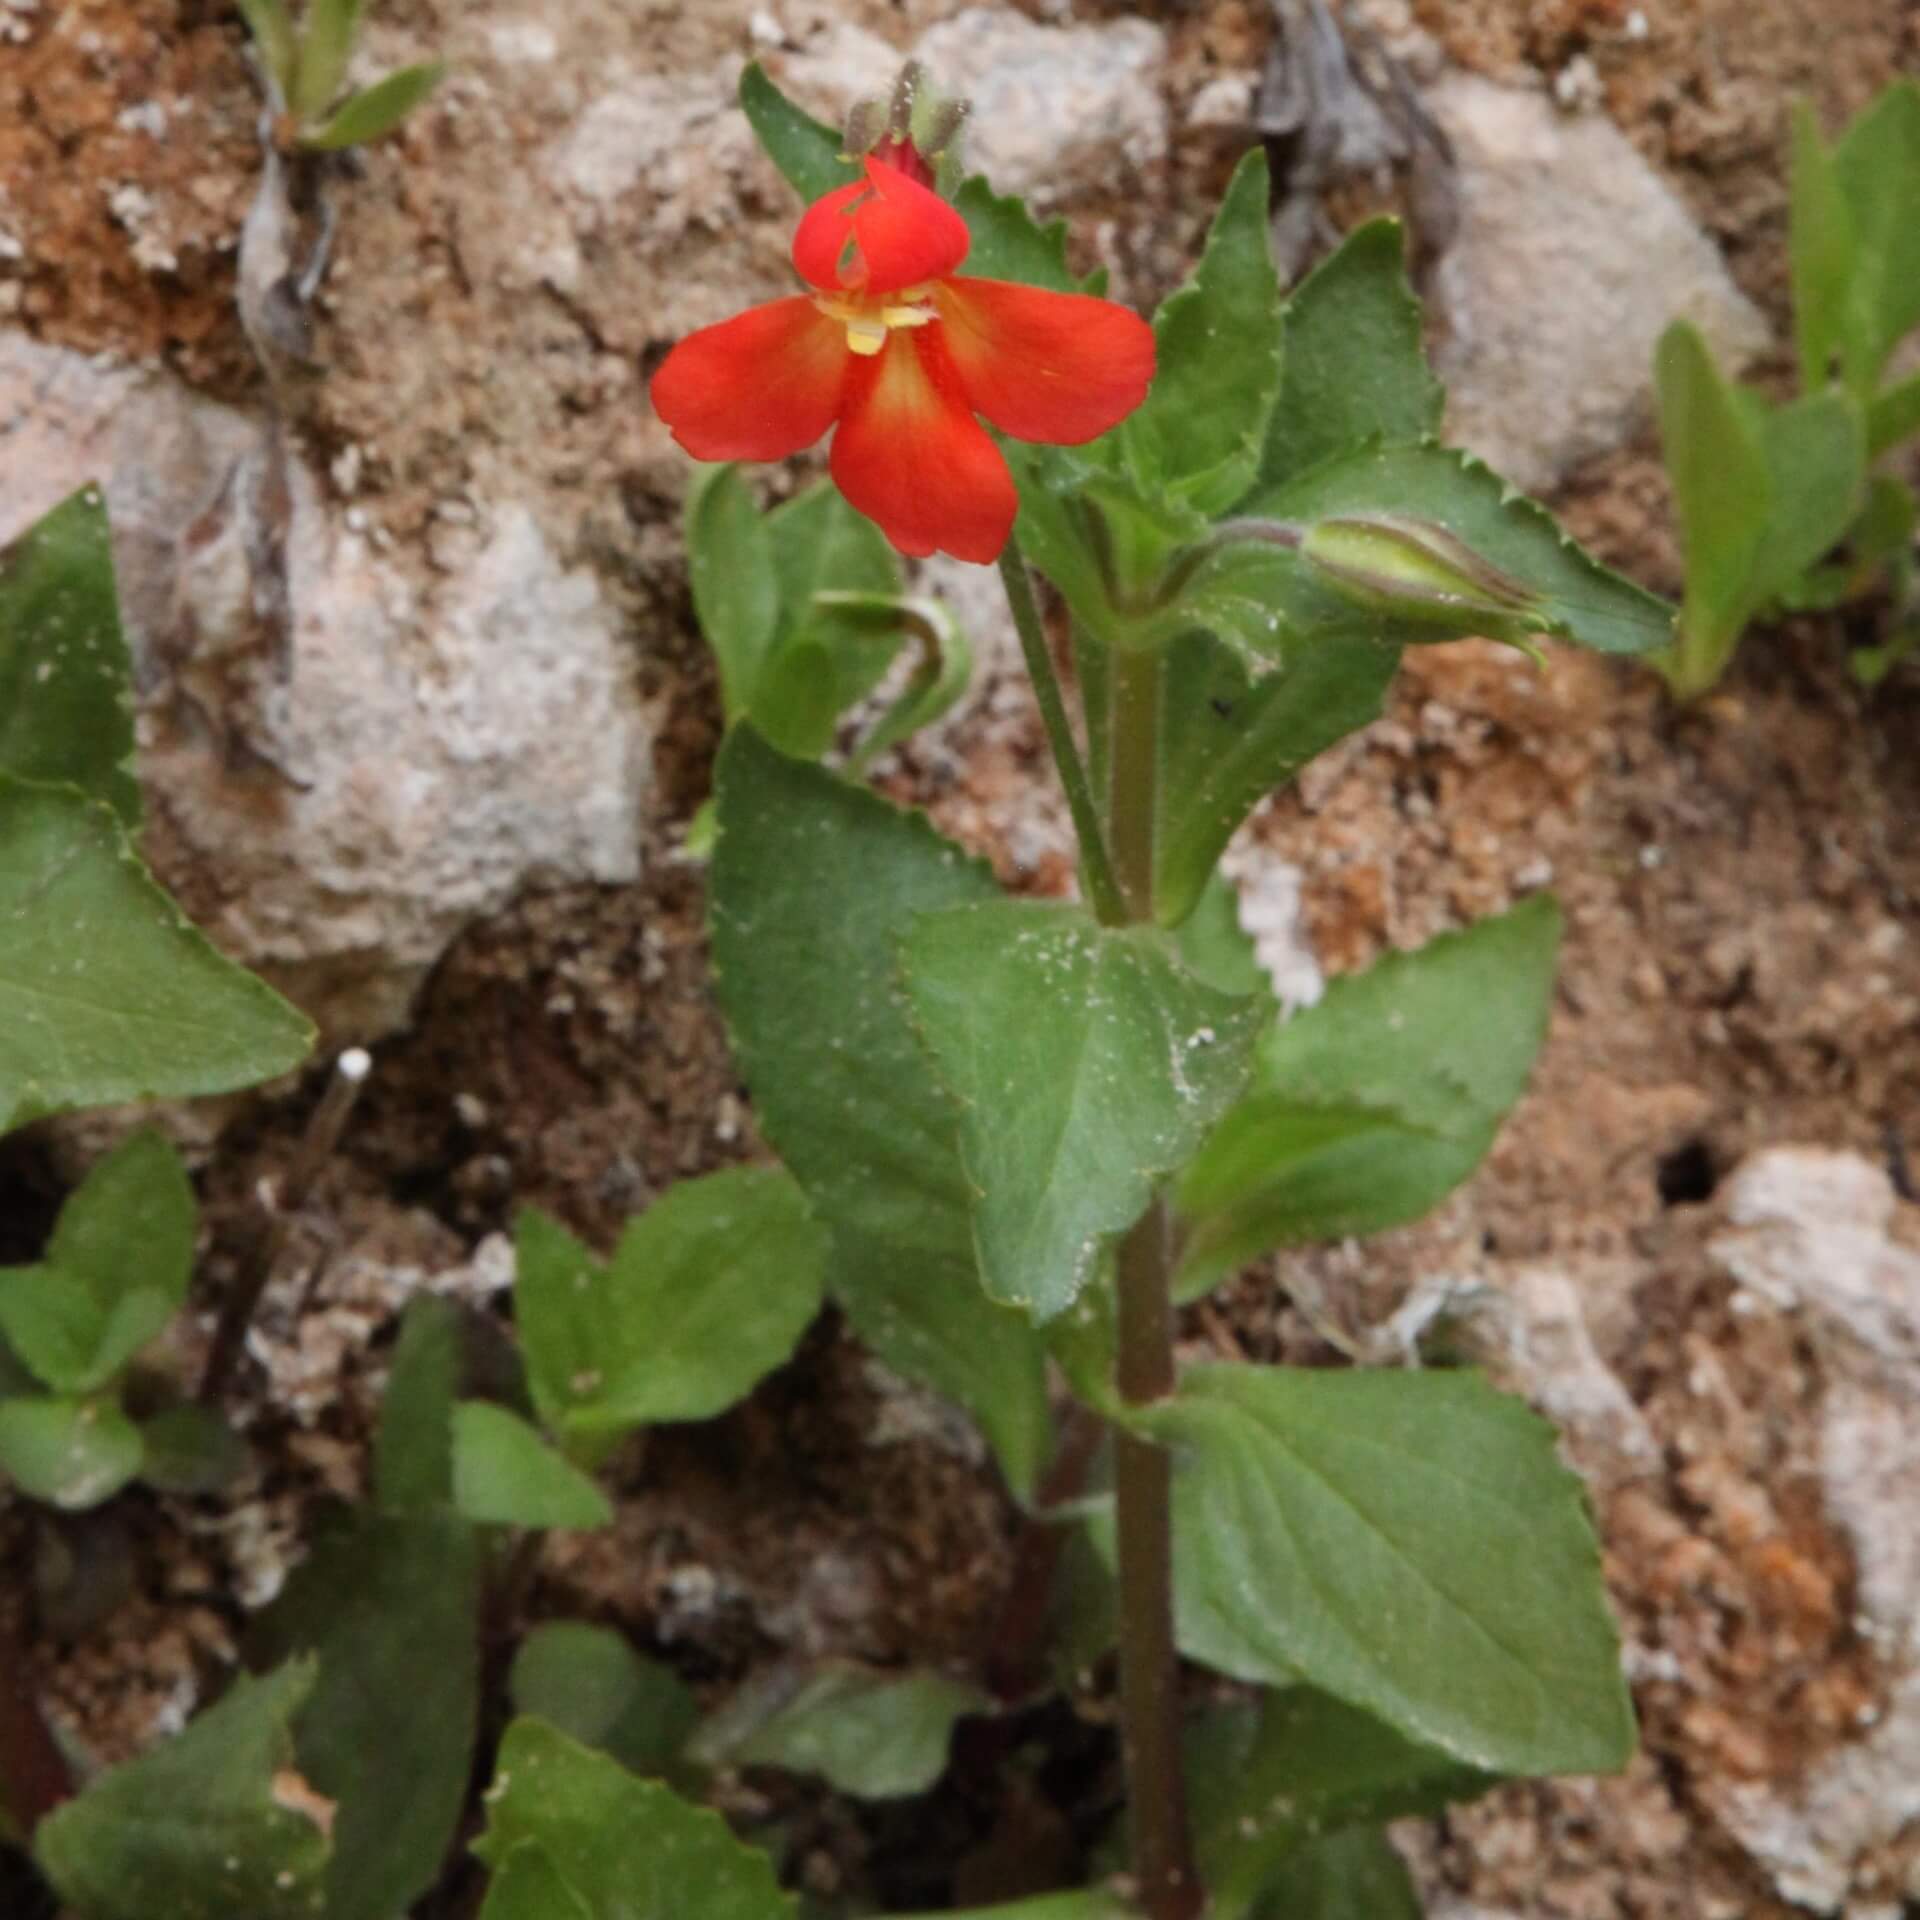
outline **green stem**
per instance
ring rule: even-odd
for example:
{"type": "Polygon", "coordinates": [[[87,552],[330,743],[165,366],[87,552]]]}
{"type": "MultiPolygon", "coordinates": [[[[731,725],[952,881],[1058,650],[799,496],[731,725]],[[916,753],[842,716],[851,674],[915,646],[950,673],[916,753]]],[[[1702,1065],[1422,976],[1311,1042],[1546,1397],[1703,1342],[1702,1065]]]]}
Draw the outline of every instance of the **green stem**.
{"type": "Polygon", "coordinates": [[[1108,828],[1111,838],[1114,868],[1129,922],[1152,923],[1155,819],[1158,787],[1158,745],[1161,663],[1159,653],[1115,649],[1108,660],[1110,694],[1108,828]]]}
{"type": "MultiPolygon", "coordinates": [[[[1193,1859],[1181,1753],[1179,1671],[1172,1610],[1171,1459],[1165,1448],[1123,1429],[1115,1433],[1114,1468],[1118,1558],[1121,1730],[1127,1777],[1133,1868],[1142,1907],[1151,1920],[1195,1920],[1206,1904],[1193,1859]]],[[[1165,1399],[1174,1389],[1167,1214],[1157,1196],[1150,1210],[1119,1247],[1116,1386],[1129,1406],[1165,1399]]]]}
{"type": "MultiPolygon", "coordinates": [[[[1127,1768],[1134,1872],[1149,1920],[1194,1920],[1206,1904],[1192,1854],[1180,1744],[1179,1666],[1172,1611],[1171,1459],[1164,1448],[1126,1430],[1116,1431],[1114,1460],[1120,1606],[1119,1642],[1123,1749],[1127,1768]]],[[[1131,923],[1152,924],[1162,662],[1156,653],[1115,650],[1109,658],[1110,692],[1108,823],[1117,874],[1131,923]]],[[[1175,1389],[1169,1219],[1160,1197],[1122,1241],[1118,1254],[1116,1389],[1132,1407],[1166,1399],[1175,1389]]]]}
{"type": "Polygon", "coordinates": [[[1102,924],[1121,925],[1127,916],[1082,760],[1075,742],[1023,555],[1011,535],[998,561],[1007,597],[1052,753],[1065,793],[1081,850],[1081,863],[1089,900],[1102,924]]]}

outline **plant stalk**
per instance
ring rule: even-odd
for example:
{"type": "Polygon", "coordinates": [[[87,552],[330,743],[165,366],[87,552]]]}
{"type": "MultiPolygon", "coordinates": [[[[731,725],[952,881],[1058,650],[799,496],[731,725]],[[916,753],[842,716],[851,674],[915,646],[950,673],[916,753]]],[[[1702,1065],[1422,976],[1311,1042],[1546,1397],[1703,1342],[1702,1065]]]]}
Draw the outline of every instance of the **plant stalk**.
{"type": "MultiPolygon", "coordinates": [[[[1142,1907],[1151,1920],[1195,1920],[1206,1904],[1192,1855],[1181,1752],[1179,1674],[1172,1608],[1171,1458],[1163,1447],[1122,1429],[1115,1434],[1114,1468],[1118,1551],[1121,1724],[1132,1838],[1132,1865],[1142,1907]]],[[[1140,1405],[1166,1397],[1174,1388],[1167,1216],[1160,1198],[1120,1244],[1118,1266],[1118,1389],[1128,1405],[1140,1405]]]]}
{"type": "Polygon", "coordinates": [[[1161,660],[1157,652],[1114,649],[1107,660],[1110,693],[1108,825],[1115,873],[1130,923],[1151,924],[1153,916],[1153,868],[1159,768],[1159,723],[1161,660]]]}
{"type": "Polygon", "coordinates": [[[24,1846],[40,1820],[71,1796],[75,1788],[68,1765],[41,1710],[29,1680],[24,1644],[11,1623],[0,1622],[0,1834],[11,1826],[13,1839],[24,1846]]]}
{"type": "Polygon", "coordinates": [[[1015,1543],[1013,1574],[989,1638],[985,1658],[987,1686],[1003,1705],[1022,1701],[1043,1685],[1046,1674],[1044,1651],[1049,1605],[1070,1529],[1049,1511],[1080,1498],[1105,1434],[1105,1423],[1087,1407],[1075,1400],[1064,1417],[1054,1456],[1036,1491],[1033,1506],[1015,1543]]]}
{"type": "MultiPolygon", "coordinates": [[[[1132,1864],[1142,1906],[1151,1920],[1195,1920],[1206,1904],[1193,1859],[1180,1742],[1179,1668],[1172,1609],[1171,1459],[1163,1447],[1122,1429],[1115,1434],[1114,1464],[1119,1567],[1121,1720],[1132,1837],[1132,1864]]],[[[1108,660],[1110,694],[1108,826],[1118,881],[1131,923],[1152,924],[1162,662],[1157,653],[1116,650],[1108,660]]],[[[1168,1397],[1175,1389],[1169,1221],[1164,1201],[1159,1196],[1122,1241],[1118,1254],[1116,1389],[1124,1403],[1137,1407],[1168,1397]]]]}
{"type": "Polygon", "coordinates": [[[263,1182],[252,1232],[241,1254],[239,1280],[224,1301],[199,1389],[200,1404],[217,1405],[241,1357],[248,1328],[287,1247],[296,1218],[335,1149],[372,1066],[370,1055],[356,1046],[339,1055],[328,1084],[308,1124],[278,1192],[263,1182]]]}
{"type": "Polygon", "coordinates": [[[1090,784],[1071,727],[1024,558],[1016,540],[1011,534],[998,560],[1003,582],[1049,744],[1065,793],[1081,851],[1081,866],[1090,903],[1102,924],[1120,925],[1127,917],[1090,784]]]}

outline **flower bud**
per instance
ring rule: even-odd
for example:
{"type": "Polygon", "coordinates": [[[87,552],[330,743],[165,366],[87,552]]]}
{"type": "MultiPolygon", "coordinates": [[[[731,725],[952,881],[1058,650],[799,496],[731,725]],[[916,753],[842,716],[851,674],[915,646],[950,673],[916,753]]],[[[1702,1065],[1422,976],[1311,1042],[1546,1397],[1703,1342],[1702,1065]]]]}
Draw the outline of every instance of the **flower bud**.
{"type": "Polygon", "coordinates": [[[1321,578],[1353,602],[1394,617],[1513,642],[1541,628],[1542,596],[1484,558],[1437,521],[1385,513],[1329,518],[1309,526],[1301,543],[1302,557],[1321,578]]]}

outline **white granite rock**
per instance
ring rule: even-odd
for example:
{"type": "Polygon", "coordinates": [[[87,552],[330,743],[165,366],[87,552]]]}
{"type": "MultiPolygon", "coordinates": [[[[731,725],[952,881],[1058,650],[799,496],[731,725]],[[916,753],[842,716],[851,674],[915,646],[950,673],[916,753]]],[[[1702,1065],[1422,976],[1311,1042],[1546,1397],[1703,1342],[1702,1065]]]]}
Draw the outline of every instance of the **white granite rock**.
{"type": "Polygon", "coordinates": [[[1541,92],[1504,87],[1477,76],[1453,73],[1424,94],[1425,103],[1452,141],[1458,163],[1459,229],[1435,270],[1432,292],[1445,330],[1434,361],[1449,390],[1448,433],[1522,488],[1544,492],[1579,462],[1620,445],[1649,415],[1653,345],[1671,320],[1684,317],[1698,325],[1723,363],[1736,367],[1765,344],[1766,323],[1732,282],[1717,252],[1674,194],[1612,123],[1598,114],[1568,115],[1541,92]]]}
{"type": "Polygon", "coordinates": [[[1715,1810],[1788,1900],[1822,1914],[1841,1910],[1860,1882],[1862,1863],[1904,1874],[1903,1891],[1920,1896],[1920,1525],[1920,1255],[1886,1237],[1897,1199],[1883,1171],[1849,1153],[1783,1147],[1755,1155],[1736,1170],[1724,1198],[1728,1227],[1713,1240],[1710,1253],[1756,1300],[1799,1315],[1820,1356],[1825,1384],[1819,1412],[1819,1466],[1825,1505],[1854,1552],[1858,1630],[1875,1644],[1888,1673],[1885,1706],[1859,1740],[1827,1754],[1788,1792],[1767,1783],[1722,1783],[1714,1793],[1715,1810]]]}
{"type": "Polygon", "coordinates": [[[340,1040],[372,1038],[402,1023],[414,990],[454,936],[534,883],[630,881],[638,876],[649,735],[615,618],[592,574],[568,566],[526,504],[510,499],[454,503],[435,551],[445,571],[404,567],[353,510],[331,506],[318,479],[294,459],[286,550],[291,645],[279,645],[263,616],[257,521],[247,510],[267,456],[262,422],[193,395],[172,379],[0,334],[0,431],[10,443],[0,482],[0,540],[9,539],[86,479],[102,483],[112,516],[125,615],[143,690],[143,774],[181,871],[168,873],[211,936],[236,959],[271,972],[340,1040]]]}
{"type": "Polygon", "coordinates": [[[969,167],[984,172],[1000,192],[1023,194],[1038,210],[1084,198],[1115,196],[1163,160],[1168,148],[1168,110],[1160,85],[1168,48],[1162,28],[1138,19],[1060,27],[1042,26],[1009,9],[973,6],[928,30],[915,49],[942,92],[972,99],[966,151],[969,167]]]}

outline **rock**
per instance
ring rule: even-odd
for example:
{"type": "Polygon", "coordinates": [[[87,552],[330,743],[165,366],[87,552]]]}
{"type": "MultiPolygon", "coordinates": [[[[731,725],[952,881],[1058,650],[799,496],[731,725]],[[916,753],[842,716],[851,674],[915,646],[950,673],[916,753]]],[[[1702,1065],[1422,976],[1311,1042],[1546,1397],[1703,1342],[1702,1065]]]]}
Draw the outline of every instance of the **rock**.
{"type": "Polygon", "coordinates": [[[1610,1265],[1590,1272],[1535,1265],[1501,1272],[1499,1284],[1510,1313],[1481,1315],[1471,1322],[1475,1336],[1495,1342],[1501,1369],[1510,1383],[1561,1429],[1569,1455],[1586,1479],[1601,1490],[1661,1470],[1662,1450],[1642,1412],[1597,1349],[1590,1320],[1595,1304],[1620,1291],[1619,1271],[1610,1265]]]}
{"type": "Polygon", "coordinates": [[[1121,199],[1168,153],[1168,111],[1160,86],[1168,48],[1163,30],[1140,19],[1052,28],[1040,25],[1009,9],[973,6],[930,29],[915,50],[942,91],[972,99],[965,157],[971,169],[984,172],[1001,193],[1019,193],[1040,209],[1084,199],[1121,199]]]}
{"type": "Polygon", "coordinates": [[[1455,73],[1427,92],[1424,101],[1452,142],[1458,164],[1459,229],[1435,270],[1432,293],[1447,329],[1434,361],[1449,390],[1448,433],[1523,488],[1545,492],[1580,461],[1615,448],[1637,429],[1650,408],[1652,351],[1659,334],[1676,317],[1694,321],[1724,365],[1736,366],[1766,344],[1767,328],[1676,196],[1611,122],[1597,115],[1567,116],[1542,93],[1504,87],[1476,76],[1455,73]]]}
{"type": "Polygon", "coordinates": [[[568,565],[529,506],[511,497],[447,502],[431,548],[440,574],[405,569],[358,512],[331,505],[318,478],[293,455],[285,543],[286,634],[261,614],[275,587],[259,570],[266,530],[254,508],[271,462],[264,423],[195,396],[168,376],[114,365],[0,334],[0,427],[11,439],[0,491],[0,540],[9,539],[85,479],[101,480],[113,520],[125,618],[143,692],[142,759],[165,877],[222,948],[284,984],[338,1041],[374,1038],[403,1023],[414,988],[458,933],[534,884],[631,881],[639,875],[639,812],[647,788],[649,736],[615,618],[593,576],[568,565]]]}
{"type": "Polygon", "coordinates": [[[1825,1386],[1819,1410],[1818,1465],[1825,1506],[1851,1546],[1856,1565],[1856,1630],[1874,1642],[1886,1676],[1884,1704],[1858,1741],[1826,1754],[1794,1785],[1722,1782],[1712,1795],[1720,1819],[1770,1875],[1783,1897],[1820,1913],[1834,1912],[1866,1889],[1920,1895],[1920,1532],[1913,1520],[1920,1507],[1920,1255],[1886,1237],[1897,1201],[1884,1172],[1852,1154],[1782,1147],[1756,1155],[1739,1167],[1725,1192],[1726,1228],[1711,1242],[1711,1256],[1748,1291],[1751,1312],[1770,1306],[1800,1315],[1820,1357],[1825,1386]]]}
{"type": "MultiPolygon", "coordinates": [[[[913,50],[940,92],[972,101],[963,155],[969,171],[984,172],[999,192],[1026,195],[1038,209],[1113,196],[1166,157],[1169,116],[1160,85],[1168,48],[1162,29],[1137,19],[1063,27],[1042,26],[1009,9],[972,6],[927,30],[913,50]]],[[[902,62],[897,49],[870,32],[841,22],[778,65],[782,86],[821,118],[839,118],[859,99],[889,94],[902,62]]]]}
{"type": "Polygon", "coordinates": [[[1298,866],[1280,857],[1258,837],[1258,812],[1237,831],[1222,858],[1221,869],[1236,891],[1238,925],[1253,945],[1256,961],[1268,977],[1277,1001],[1289,1013],[1317,1004],[1325,991],[1325,977],[1310,940],[1303,909],[1304,874],[1298,866]]]}

